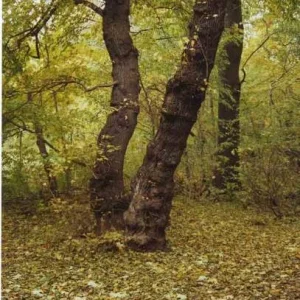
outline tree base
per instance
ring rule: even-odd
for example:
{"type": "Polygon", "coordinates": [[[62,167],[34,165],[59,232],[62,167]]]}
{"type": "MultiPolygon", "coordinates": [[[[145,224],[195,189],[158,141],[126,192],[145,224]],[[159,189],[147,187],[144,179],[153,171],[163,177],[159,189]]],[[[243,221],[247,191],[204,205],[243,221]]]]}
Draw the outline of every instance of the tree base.
{"type": "Polygon", "coordinates": [[[152,238],[148,238],[150,237],[144,233],[140,233],[142,234],[135,234],[127,238],[126,243],[127,247],[135,251],[144,252],[166,251],[170,250],[168,246],[165,238],[160,238],[156,239],[152,238]]]}
{"type": "Polygon", "coordinates": [[[114,213],[113,215],[109,214],[100,217],[96,215],[96,235],[100,236],[101,235],[113,230],[121,231],[125,231],[125,226],[123,216],[123,212],[118,212],[120,213],[114,213]]]}

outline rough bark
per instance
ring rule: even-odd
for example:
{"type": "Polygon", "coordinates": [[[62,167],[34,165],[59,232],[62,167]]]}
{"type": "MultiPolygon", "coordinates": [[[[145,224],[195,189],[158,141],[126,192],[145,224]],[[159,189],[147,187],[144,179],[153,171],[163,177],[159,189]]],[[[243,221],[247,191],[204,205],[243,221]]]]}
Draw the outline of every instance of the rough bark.
{"type": "Polygon", "coordinates": [[[241,84],[239,76],[239,71],[243,47],[243,34],[242,13],[241,0],[228,0],[226,9],[225,20],[225,29],[224,33],[225,41],[224,46],[221,52],[223,59],[219,68],[219,73],[221,86],[219,94],[218,113],[218,151],[217,155],[218,165],[218,169],[215,171],[213,183],[215,187],[221,190],[228,188],[228,184],[235,189],[239,187],[238,171],[239,163],[239,157],[238,150],[240,138],[240,130],[239,111],[241,88],[241,84]]]}
{"type": "Polygon", "coordinates": [[[133,197],[129,208],[124,215],[127,231],[127,242],[130,247],[137,250],[150,251],[165,248],[166,244],[165,229],[169,222],[169,218],[172,202],[174,186],[174,173],[186,146],[186,142],[192,127],[197,118],[197,113],[205,97],[205,93],[209,76],[214,64],[215,57],[220,37],[224,27],[224,15],[226,0],[211,0],[209,1],[196,2],[193,9],[193,15],[189,27],[189,41],[182,55],[182,64],[172,79],[168,82],[161,114],[160,124],[156,135],[148,146],[145,158],[132,184],[133,197]]]}
{"type": "Polygon", "coordinates": [[[117,83],[113,87],[111,98],[111,106],[114,110],[108,117],[105,125],[99,134],[97,143],[98,147],[97,158],[93,170],[93,176],[90,181],[90,188],[91,204],[96,216],[98,233],[104,230],[108,230],[113,222],[122,219],[122,215],[128,206],[128,202],[124,196],[123,167],[124,163],[124,158],[128,143],[134,131],[137,121],[137,116],[139,112],[138,98],[140,90],[139,81],[138,56],[138,51],[134,46],[130,34],[130,25],[129,21],[130,7],[130,0],[125,0],[121,1],[117,0],[105,1],[105,7],[101,12],[103,19],[103,36],[112,64],[112,73],[113,81],[117,83]]]}
{"type": "Polygon", "coordinates": [[[56,177],[53,174],[53,169],[49,160],[49,153],[48,153],[45,141],[43,134],[43,129],[41,125],[36,122],[35,126],[36,138],[36,143],[38,147],[40,153],[43,159],[44,170],[45,170],[47,177],[51,194],[54,198],[58,196],[58,186],[56,177]]]}

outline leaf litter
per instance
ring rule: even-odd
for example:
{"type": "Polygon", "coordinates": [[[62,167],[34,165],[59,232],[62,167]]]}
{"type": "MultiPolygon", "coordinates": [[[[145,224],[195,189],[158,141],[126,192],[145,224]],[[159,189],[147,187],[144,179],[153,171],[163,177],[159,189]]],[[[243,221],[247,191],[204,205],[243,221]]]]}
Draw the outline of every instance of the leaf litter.
{"type": "Polygon", "coordinates": [[[170,248],[167,252],[145,253],[134,252],[125,248],[122,234],[115,232],[109,233],[103,237],[96,237],[93,233],[93,219],[87,203],[77,204],[55,213],[49,209],[38,213],[34,216],[17,215],[11,212],[3,213],[2,299],[75,299],[79,300],[98,299],[128,299],[132,300],[163,299],[200,300],[245,299],[300,299],[300,219],[288,218],[276,221],[272,215],[260,214],[250,209],[246,210],[234,203],[201,203],[175,199],[171,217],[172,223],[167,233],[170,248]],[[86,223],[84,231],[80,221],[83,217],[90,220],[90,224],[86,223]]]}

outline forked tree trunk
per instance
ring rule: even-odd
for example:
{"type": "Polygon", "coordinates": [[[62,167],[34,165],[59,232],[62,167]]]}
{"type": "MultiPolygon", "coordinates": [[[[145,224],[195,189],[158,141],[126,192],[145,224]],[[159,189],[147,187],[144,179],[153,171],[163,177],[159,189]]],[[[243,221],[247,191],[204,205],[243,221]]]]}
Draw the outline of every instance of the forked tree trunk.
{"type": "Polygon", "coordinates": [[[130,34],[130,24],[129,20],[130,8],[130,0],[111,0],[105,2],[105,7],[102,12],[103,22],[103,33],[104,39],[112,64],[112,76],[115,83],[112,91],[111,100],[111,106],[114,110],[108,117],[105,125],[99,135],[97,143],[98,147],[97,158],[93,170],[93,176],[90,181],[90,186],[91,204],[96,216],[98,233],[104,230],[108,230],[112,224],[122,218],[123,212],[128,208],[128,201],[125,200],[124,193],[123,171],[124,159],[125,153],[130,139],[136,126],[139,109],[138,100],[140,89],[139,83],[138,52],[134,46],[130,34]]]}
{"type": "Polygon", "coordinates": [[[148,146],[146,155],[132,185],[133,198],[129,208],[124,215],[127,231],[127,244],[134,249],[147,251],[164,249],[166,245],[165,230],[168,223],[172,202],[174,186],[173,175],[186,146],[186,142],[191,129],[197,118],[197,113],[204,99],[210,73],[213,67],[220,37],[224,27],[224,13],[226,4],[226,0],[210,0],[198,2],[194,5],[192,19],[189,25],[189,42],[183,53],[181,65],[172,79],[168,82],[162,110],[160,124],[155,137],[148,146]]]}
{"type": "Polygon", "coordinates": [[[239,187],[238,169],[239,165],[239,157],[238,150],[240,138],[240,128],[239,113],[241,86],[239,75],[239,70],[243,47],[243,34],[242,13],[241,0],[228,0],[226,9],[224,38],[225,38],[224,46],[221,52],[222,58],[219,70],[220,81],[221,85],[219,94],[218,115],[218,151],[217,155],[218,165],[218,169],[215,171],[213,183],[215,187],[221,190],[225,190],[226,188],[235,189],[239,187]]]}
{"type": "Polygon", "coordinates": [[[47,176],[49,187],[51,194],[54,198],[58,196],[58,186],[56,177],[53,173],[53,169],[51,164],[49,160],[49,153],[48,153],[45,141],[43,134],[43,129],[41,125],[36,122],[35,125],[36,139],[36,143],[38,147],[40,153],[43,159],[43,164],[45,172],[47,176]]]}

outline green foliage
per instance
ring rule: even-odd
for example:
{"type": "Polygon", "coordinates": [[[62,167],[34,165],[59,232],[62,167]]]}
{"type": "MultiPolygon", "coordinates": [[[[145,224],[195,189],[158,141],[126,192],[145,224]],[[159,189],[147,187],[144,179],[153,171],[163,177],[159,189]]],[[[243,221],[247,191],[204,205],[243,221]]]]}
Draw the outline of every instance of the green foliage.
{"type": "MultiPolygon", "coordinates": [[[[242,61],[246,74],[245,82],[242,86],[242,94],[240,110],[241,138],[240,150],[241,166],[240,170],[243,194],[233,194],[228,198],[245,201],[261,208],[274,208],[271,199],[277,198],[279,209],[288,214],[295,212],[295,207],[300,200],[298,191],[299,181],[298,152],[300,148],[299,123],[300,118],[299,113],[300,88],[298,79],[299,67],[299,47],[297,30],[300,24],[299,20],[282,13],[278,6],[281,2],[245,2],[243,6],[245,34],[243,57],[242,61]],[[270,34],[268,41],[260,48],[261,42],[270,34]],[[267,9],[262,4],[269,5],[267,9]],[[266,174],[272,176],[267,178],[266,174]]],[[[188,196],[197,199],[207,196],[209,188],[214,200],[222,200],[221,195],[216,195],[210,184],[216,164],[215,159],[217,135],[217,118],[218,94],[221,89],[216,69],[210,77],[209,88],[205,102],[201,108],[198,122],[191,131],[196,135],[189,139],[187,155],[184,154],[178,175],[178,181],[181,187],[180,192],[184,191],[188,196]]],[[[224,57],[219,52],[218,59],[218,65],[222,67],[224,57]]],[[[227,42],[227,36],[221,43],[227,42]]],[[[294,10],[295,15],[300,12],[294,10]]],[[[241,72],[240,79],[244,78],[241,72]]]]}
{"type": "Polygon", "coordinates": [[[268,145],[268,147],[261,146],[256,148],[255,150],[245,150],[242,152],[243,160],[241,167],[241,173],[244,190],[244,197],[240,198],[246,203],[253,203],[258,206],[267,208],[271,207],[275,209],[275,213],[280,215],[280,212],[287,214],[296,212],[297,207],[300,203],[299,199],[300,191],[299,189],[300,183],[298,174],[299,170],[299,157],[292,157],[285,153],[285,150],[268,145]]]}
{"type": "MultiPolygon", "coordinates": [[[[111,83],[111,64],[102,37],[101,19],[90,10],[80,5],[75,6],[72,1],[25,1],[5,0],[3,4],[4,25],[3,52],[3,165],[4,199],[11,199],[40,193],[49,187],[43,165],[45,161],[38,152],[34,131],[37,123],[41,125],[45,140],[55,147],[47,146],[53,175],[57,177],[60,190],[67,191],[71,182],[71,188],[86,190],[96,154],[96,143],[97,135],[111,110],[109,103],[111,88],[100,88],[87,92],[92,87],[105,83],[111,83]],[[24,36],[45,14],[52,7],[57,5],[57,10],[38,34],[39,58],[35,58],[37,52],[35,35],[24,36]],[[20,132],[24,133],[20,146],[20,132]],[[29,93],[33,96],[29,102],[29,93]]],[[[264,207],[273,192],[264,174],[271,173],[279,202],[284,203],[292,194],[299,195],[296,187],[298,170],[294,162],[296,158],[286,154],[299,152],[299,78],[299,9],[294,0],[285,1],[270,0],[266,1],[243,1],[245,35],[243,61],[246,77],[243,86],[240,112],[241,132],[240,154],[241,158],[241,178],[247,202],[260,203],[264,207]],[[283,185],[282,175],[296,179],[283,185]],[[253,191],[259,190],[261,196],[253,197],[253,191]],[[260,48],[261,41],[270,36],[267,42],[260,48]]],[[[161,106],[167,82],[180,64],[182,50],[187,39],[187,24],[194,1],[143,1],[132,1],[131,18],[131,34],[140,53],[139,58],[142,90],[140,96],[141,111],[138,125],[127,151],[125,165],[125,181],[128,186],[141,163],[148,143],[154,135],[159,124],[161,106]]],[[[188,141],[188,147],[176,176],[177,192],[196,199],[208,196],[216,163],[217,141],[217,106],[220,87],[217,68],[210,77],[206,100],[202,105],[198,120],[188,141]]],[[[220,53],[217,65],[222,66],[223,57],[220,53]]],[[[229,40],[228,34],[222,43],[229,40]]],[[[232,195],[238,200],[240,195],[232,195]]]]}
{"type": "MultiPolygon", "coordinates": [[[[300,153],[299,6],[296,0],[244,1],[245,37],[243,61],[246,78],[243,84],[240,112],[241,131],[240,166],[241,191],[229,193],[232,203],[208,203],[203,199],[224,200],[221,195],[216,195],[210,186],[216,166],[217,140],[217,106],[220,87],[217,68],[211,73],[207,94],[176,175],[176,193],[185,196],[175,201],[172,213],[172,225],[168,233],[171,251],[159,253],[135,253],[126,249],[123,235],[114,231],[98,238],[94,233],[94,218],[89,207],[88,184],[96,154],[97,135],[112,109],[109,105],[111,88],[91,88],[104,83],[111,83],[111,64],[102,37],[101,19],[85,7],[75,6],[71,0],[62,1],[32,0],[28,1],[4,0],[3,5],[3,165],[2,169],[4,205],[3,226],[3,296],[9,299],[121,299],[195,299],[203,294],[208,299],[257,299],[297,297],[297,263],[300,257],[298,240],[299,220],[288,215],[299,215],[300,199],[299,163],[300,153]],[[51,164],[51,173],[57,177],[60,191],[71,194],[45,202],[42,195],[50,193],[44,163],[51,164]],[[57,5],[57,10],[38,34],[38,50],[35,35],[24,36],[53,5],[57,5]],[[49,156],[42,157],[36,144],[36,124],[41,125],[49,156]],[[279,222],[269,213],[258,213],[251,206],[286,216],[279,222]],[[5,209],[16,202],[19,213],[5,209]],[[266,43],[260,46],[268,36],[266,43]]],[[[194,1],[143,0],[132,1],[131,30],[134,42],[140,53],[139,57],[142,89],[140,98],[141,110],[138,125],[127,151],[125,166],[125,180],[128,187],[143,159],[146,147],[157,131],[166,83],[180,64],[182,50],[187,39],[187,24],[194,1]]],[[[219,55],[218,65],[222,66],[223,56],[219,55]]]]}

